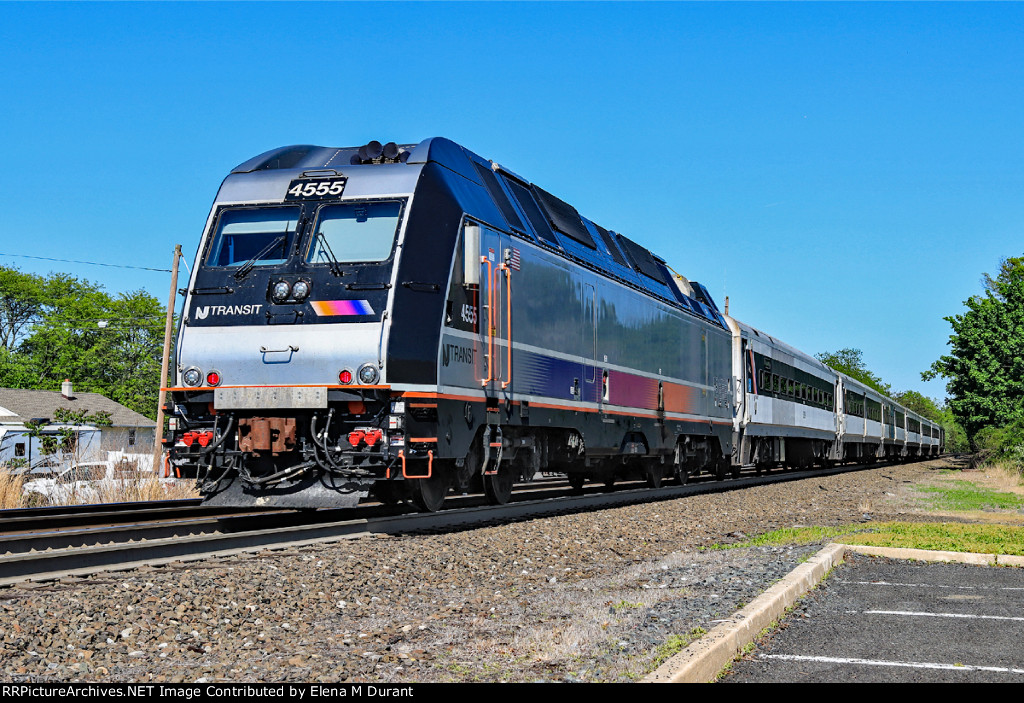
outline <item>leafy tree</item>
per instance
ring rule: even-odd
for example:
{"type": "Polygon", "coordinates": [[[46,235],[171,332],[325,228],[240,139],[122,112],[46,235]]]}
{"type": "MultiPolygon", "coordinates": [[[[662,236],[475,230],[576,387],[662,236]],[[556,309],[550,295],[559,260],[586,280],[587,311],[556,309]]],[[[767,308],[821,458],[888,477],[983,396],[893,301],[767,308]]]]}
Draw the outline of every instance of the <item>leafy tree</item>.
{"type": "Polygon", "coordinates": [[[891,387],[878,376],[868,370],[864,363],[861,349],[846,348],[835,352],[827,352],[819,353],[815,357],[825,365],[857,380],[887,396],[891,396],[891,387]]]}
{"type": "Polygon", "coordinates": [[[921,376],[926,380],[941,376],[947,379],[947,391],[950,397],[949,406],[971,439],[985,426],[1004,427],[1024,422],[1024,257],[1004,259],[996,278],[985,275],[986,289],[983,295],[972,296],[964,303],[968,310],[964,314],[945,317],[954,330],[950,338],[951,353],[941,357],[921,376]]]}
{"type": "Polygon", "coordinates": [[[0,268],[0,387],[55,390],[65,378],[72,379],[78,391],[100,393],[150,418],[156,417],[164,312],[156,299],[142,290],[111,296],[100,285],[65,274],[51,274],[45,278],[0,268]],[[9,348],[3,344],[5,330],[12,343],[9,348]],[[30,316],[27,301],[34,301],[30,316]],[[5,310],[18,311],[5,317],[5,310]]]}
{"type": "Polygon", "coordinates": [[[936,401],[916,391],[903,391],[897,393],[891,398],[911,411],[919,414],[926,418],[940,423],[942,419],[942,411],[936,401]]]}
{"type": "Polygon", "coordinates": [[[22,272],[15,268],[0,267],[0,350],[9,351],[15,348],[30,325],[39,320],[44,306],[45,294],[45,280],[37,275],[22,272]]]}

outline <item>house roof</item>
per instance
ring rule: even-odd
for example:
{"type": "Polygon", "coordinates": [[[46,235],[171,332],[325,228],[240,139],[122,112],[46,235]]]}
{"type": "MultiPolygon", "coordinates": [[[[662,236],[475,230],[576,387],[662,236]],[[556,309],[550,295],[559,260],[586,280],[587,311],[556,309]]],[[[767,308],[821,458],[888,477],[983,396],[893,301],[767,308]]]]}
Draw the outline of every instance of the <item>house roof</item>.
{"type": "Polygon", "coordinates": [[[110,414],[112,426],[119,427],[155,427],[155,422],[144,416],[98,393],[74,392],[70,398],[66,398],[58,391],[12,389],[0,388],[0,424],[20,424],[33,418],[49,418],[52,422],[56,409],[62,408],[94,414],[105,411],[110,414]]]}

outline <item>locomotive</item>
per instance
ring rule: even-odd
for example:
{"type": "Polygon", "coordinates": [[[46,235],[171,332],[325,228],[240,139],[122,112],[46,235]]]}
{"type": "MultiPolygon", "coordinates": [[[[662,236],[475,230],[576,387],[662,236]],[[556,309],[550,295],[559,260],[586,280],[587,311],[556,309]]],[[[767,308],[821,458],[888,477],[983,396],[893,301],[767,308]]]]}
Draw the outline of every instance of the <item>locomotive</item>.
{"type": "Polygon", "coordinates": [[[510,501],[514,485],[545,473],[562,473],[577,491],[589,480],[610,485],[623,476],[641,477],[652,487],[707,471],[723,479],[743,467],[804,466],[864,458],[900,459],[939,453],[941,429],[863,385],[721,311],[705,286],[678,273],[643,245],[584,217],[570,204],[503,166],[442,137],[415,144],[371,143],[358,147],[289,146],[266,152],[234,168],[218,190],[191,272],[175,348],[175,381],[169,392],[168,462],[179,476],[195,477],[210,504],[299,507],[353,506],[370,493],[384,502],[408,501],[423,512],[440,509],[448,492],[482,491],[493,505],[510,501]]]}

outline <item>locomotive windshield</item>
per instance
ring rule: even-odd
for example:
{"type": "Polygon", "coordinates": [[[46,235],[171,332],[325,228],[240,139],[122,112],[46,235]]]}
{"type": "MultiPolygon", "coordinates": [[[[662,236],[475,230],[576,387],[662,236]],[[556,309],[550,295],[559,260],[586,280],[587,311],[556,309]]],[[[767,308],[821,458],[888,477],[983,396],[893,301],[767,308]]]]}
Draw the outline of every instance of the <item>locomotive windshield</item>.
{"type": "Polygon", "coordinates": [[[401,203],[393,201],[343,203],[323,206],[320,210],[314,236],[310,238],[305,261],[311,263],[322,263],[371,262],[384,261],[390,257],[397,231],[401,212],[401,203]]]}
{"type": "Polygon", "coordinates": [[[225,210],[221,215],[207,262],[209,266],[230,267],[240,266],[251,261],[253,265],[272,265],[285,263],[295,236],[300,212],[300,207],[288,207],[225,210]]]}

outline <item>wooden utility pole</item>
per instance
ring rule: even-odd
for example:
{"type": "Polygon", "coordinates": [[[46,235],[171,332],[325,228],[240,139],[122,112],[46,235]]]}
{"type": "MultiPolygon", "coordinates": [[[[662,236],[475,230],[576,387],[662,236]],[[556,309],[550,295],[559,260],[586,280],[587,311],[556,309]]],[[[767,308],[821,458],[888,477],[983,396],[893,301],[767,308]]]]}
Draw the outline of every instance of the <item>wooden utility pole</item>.
{"type": "Polygon", "coordinates": [[[175,246],[169,297],[166,316],[164,341],[162,358],[157,416],[153,467],[155,473],[160,474],[163,452],[164,407],[166,396],[166,391],[170,349],[173,326],[173,317],[176,304],[178,267],[181,256],[181,244],[175,246]]]}

